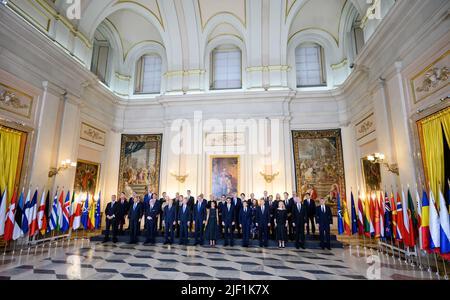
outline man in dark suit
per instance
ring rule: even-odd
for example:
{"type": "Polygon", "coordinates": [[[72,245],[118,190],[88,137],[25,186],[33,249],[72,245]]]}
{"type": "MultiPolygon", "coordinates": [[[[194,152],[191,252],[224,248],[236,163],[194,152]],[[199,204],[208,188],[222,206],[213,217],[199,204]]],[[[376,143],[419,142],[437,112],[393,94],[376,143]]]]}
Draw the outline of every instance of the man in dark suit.
{"type": "Polygon", "coordinates": [[[157,228],[162,234],[163,232],[163,210],[166,204],[167,194],[168,193],[164,192],[163,191],[162,196],[158,201],[158,205],[160,209],[158,217],[158,221],[157,228]]]}
{"type": "Polygon", "coordinates": [[[193,227],[193,211],[195,203],[195,199],[191,194],[191,190],[187,190],[187,197],[188,201],[187,204],[190,210],[190,223],[189,228],[192,233],[193,227]]]}
{"type": "Polygon", "coordinates": [[[235,227],[233,230],[233,232],[237,231],[237,237],[240,238],[241,236],[241,230],[239,220],[240,211],[242,207],[242,199],[238,197],[237,198],[237,193],[233,193],[232,202],[233,207],[234,209],[235,223],[235,227]]]}
{"type": "Polygon", "coordinates": [[[304,205],[306,206],[307,210],[307,219],[306,224],[307,230],[307,234],[310,235],[310,231],[314,236],[315,234],[315,221],[316,207],[315,202],[311,197],[309,193],[304,194],[306,198],[304,201],[304,205]],[[311,232],[310,229],[310,227],[311,228],[311,232]],[[311,227],[310,226],[311,223],[311,227]]]}
{"type": "Polygon", "coordinates": [[[222,224],[224,228],[224,236],[225,240],[224,245],[227,246],[229,245],[234,246],[233,228],[234,228],[235,224],[235,212],[234,208],[232,204],[232,200],[229,196],[227,199],[225,207],[223,207],[222,214],[222,224]]]}
{"type": "Polygon", "coordinates": [[[286,209],[288,213],[288,233],[287,238],[291,240],[295,239],[294,238],[293,221],[293,211],[292,213],[293,206],[295,203],[293,200],[292,202],[290,198],[289,200],[289,193],[285,192],[284,195],[284,199],[283,201],[285,204],[286,209]]]}
{"type": "Polygon", "coordinates": [[[292,214],[292,225],[294,229],[295,243],[296,248],[299,249],[300,247],[305,250],[305,234],[306,210],[306,206],[302,204],[302,201],[296,196],[294,199],[294,203],[291,208],[292,214]]]}
{"type": "Polygon", "coordinates": [[[207,204],[203,197],[203,193],[197,197],[197,203],[194,207],[193,212],[194,216],[193,219],[195,231],[195,245],[199,245],[197,244],[203,245],[204,240],[203,237],[204,230],[204,226],[206,222],[207,213],[206,212],[206,206],[207,204]]]}
{"type": "Polygon", "coordinates": [[[159,205],[155,198],[152,198],[145,208],[145,213],[147,234],[146,243],[154,244],[155,242],[157,231],[157,222],[160,209],[159,210],[159,205]]]}
{"type": "Polygon", "coordinates": [[[320,201],[320,206],[316,208],[316,220],[319,227],[320,239],[320,245],[322,249],[326,248],[331,251],[330,234],[330,226],[333,222],[332,212],[331,211],[330,207],[325,204],[325,199],[321,198],[320,201]]]}
{"type": "Polygon", "coordinates": [[[116,195],[112,195],[111,200],[111,202],[107,204],[105,211],[106,219],[106,225],[105,236],[103,242],[105,243],[109,241],[110,228],[112,227],[113,235],[113,243],[117,243],[118,224],[118,220],[119,204],[116,200],[116,195]]]}
{"type": "Polygon", "coordinates": [[[268,245],[269,230],[271,225],[270,222],[270,206],[266,205],[264,200],[262,198],[259,203],[259,205],[256,211],[256,225],[258,229],[259,237],[259,243],[260,247],[267,247],[268,245]]]}
{"type": "Polygon", "coordinates": [[[164,218],[165,236],[165,240],[164,244],[172,244],[174,240],[174,229],[176,222],[176,214],[177,210],[176,205],[175,205],[173,200],[168,197],[167,198],[167,204],[164,208],[163,216],[164,218]]]}
{"type": "Polygon", "coordinates": [[[249,245],[251,226],[252,228],[252,211],[250,207],[249,206],[247,201],[243,201],[242,204],[242,209],[240,210],[239,219],[239,223],[242,230],[242,246],[244,247],[248,247],[249,245]]]}
{"type": "Polygon", "coordinates": [[[125,224],[125,217],[128,213],[129,206],[129,202],[127,201],[125,193],[122,192],[119,199],[119,204],[118,208],[117,219],[118,225],[119,235],[123,235],[123,228],[125,224]]]}
{"type": "Polygon", "coordinates": [[[179,231],[180,233],[178,222],[178,218],[179,208],[181,207],[182,203],[182,196],[180,201],[180,195],[177,191],[176,196],[173,200],[173,204],[175,208],[176,212],[175,213],[175,219],[176,217],[175,223],[176,221],[175,228],[175,232],[176,238],[179,238],[179,231]]]}
{"type": "Polygon", "coordinates": [[[191,217],[191,212],[188,206],[188,199],[186,196],[183,200],[182,206],[180,208],[178,217],[178,221],[180,228],[180,245],[187,245],[189,241],[189,235],[188,237],[191,217]]]}
{"type": "Polygon", "coordinates": [[[224,229],[222,224],[223,218],[222,212],[224,208],[225,206],[226,208],[226,196],[222,194],[220,202],[218,204],[218,210],[219,228],[220,236],[223,240],[224,236],[224,229]]]}
{"type": "Polygon", "coordinates": [[[273,196],[271,195],[270,194],[269,199],[266,203],[266,207],[268,208],[269,212],[270,228],[269,230],[271,239],[275,240],[276,236],[275,218],[275,214],[278,207],[277,204],[277,202],[273,200],[273,196]]]}
{"type": "Polygon", "coordinates": [[[131,204],[128,215],[130,226],[130,239],[129,243],[134,244],[138,242],[138,227],[140,223],[140,221],[143,215],[142,202],[141,204],[140,199],[138,195],[131,199],[133,199],[133,204],[131,204]]]}

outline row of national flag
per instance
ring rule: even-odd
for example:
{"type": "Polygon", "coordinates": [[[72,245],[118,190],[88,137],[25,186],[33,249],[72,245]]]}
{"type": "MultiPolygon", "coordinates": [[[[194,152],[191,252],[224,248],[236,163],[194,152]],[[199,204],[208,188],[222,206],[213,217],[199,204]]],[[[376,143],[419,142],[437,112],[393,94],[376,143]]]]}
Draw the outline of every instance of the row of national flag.
{"type": "Polygon", "coordinates": [[[0,234],[6,242],[25,237],[33,238],[39,234],[43,235],[54,232],[66,233],[70,230],[78,230],[82,225],[85,230],[90,230],[99,229],[101,225],[100,202],[101,194],[100,192],[97,202],[92,196],[89,200],[89,196],[87,193],[85,201],[81,201],[79,197],[69,191],[65,195],[64,191],[56,192],[51,202],[50,197],[50,192],[42,192],[40,199],[38,199],[38,189],[35,190],[33,194],[30,188],[25,196],[24,188],[18,198],[15,190],[7,207],[7,189],[2,192],[0,190],[0,234]]]}
{"type": "Polygon", "coordinates": [[[424,190],[421,197],[416,190],[415,201],[409,188],[406,195],[403,189],[395,194],[384,192],[375,193],[363,199],[360,194],[356,203],[353,193],[351,191],[351,206],[348,210],[346,201],[342,201],[338,194],[338,234],[357,235],[378,239],[386,241],[387,239],[401,243],[406,247],[417,247],[429,253],[439,253],[445,260],[450,260],[450,216],[449,212],[450,192],[449,190],[447,202],[441,190],[436,200],[432,192],[428,193],[424,190]]]}

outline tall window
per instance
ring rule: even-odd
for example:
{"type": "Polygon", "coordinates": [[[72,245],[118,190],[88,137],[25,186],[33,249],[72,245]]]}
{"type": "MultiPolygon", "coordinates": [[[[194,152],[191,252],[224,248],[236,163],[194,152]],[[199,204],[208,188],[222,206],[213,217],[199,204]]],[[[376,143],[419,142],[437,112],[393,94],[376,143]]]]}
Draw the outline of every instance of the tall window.
{"type": "Polygon", "coordinates": [[[296,48],[295,55],[296,65],[297,87],[301,87],[322,86],[326,85],[325,73],[324,66],[324,58],[323,49],[320,45],[314,44],[309,45],[302,45],[296,48]]]}
{"type": "Polygon", "coordinates": [[[231,46],[223,46],[215,49],[212,53],[212,72],[211,89],[240,89],[242,86],[242,56],[241,51],[239,48],[231,46]]]}
{"type": "Polygon", "coordinates": [[[92,62],[91,65],[91,70],[102,82],[106,84],[107,79],[108,63],[110,52],[110,47],[108,41],[101,41],[95,40],[94,42],[92,62]]]}
{"type": "Polygon", "coordinates": [[[136,72],[135,89],[135,93],[150,94],[159,94],[161,91],[162,64],[162,60],[160,56],[156,54],[148,54],[150,55],[145,55],[140,58],[137,64],[136,72]]]}

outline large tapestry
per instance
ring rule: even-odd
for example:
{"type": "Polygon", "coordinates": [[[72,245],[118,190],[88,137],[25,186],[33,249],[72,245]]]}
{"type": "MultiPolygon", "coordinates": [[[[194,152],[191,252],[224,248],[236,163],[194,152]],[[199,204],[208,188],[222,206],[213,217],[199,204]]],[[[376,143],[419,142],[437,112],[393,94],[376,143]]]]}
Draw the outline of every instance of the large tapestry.
{"type": "Polygon", "coordinates": [[[146,191],[147,187],[151,188],[153,192],[159,193],[160,167],[161,157],[162,135],[122,135],[119,177],[119,192],[124,192],[129,197],[134,192],[142,195],[146,191]]]}
{"type": "Polygon", "coordinates": [[[308,131],[293,131],[294,160],[295,166],[297,192],[303,195],[309,191],[312,199],[317,200],[323,197],[331,204],[336,203],[338,193],[340,190],[341,199],[345,199],[345,180],[341,134],[340,128],[336,130],[308,131]]]}
{"type": "Polygon", "coordinates": [[[75,194],[88,194],[91,196],[95,195],[98,181],[100,173],[100,164],[92,162],[82,160],[78,160],[77,163],[75,178],[74,186],[74,190],[75,194]]]}
{"type": "Polygon", "coordinates": [[[362,165],[363,175],[365,183],[366,192],[375,191],[380,191],[381,189],[381,171],[380,164],[378,163],[374,163],[370,161],[366,158],[362,158],[362,165]]]}
{"type": "Polygon", "coordinates": [[[240,164],[240,160],[239,156],[211,156],[211,186],[212,194],[217,197],[224,195],[231,196],[235,192],[239,192],[239,184],[240,164]]]}

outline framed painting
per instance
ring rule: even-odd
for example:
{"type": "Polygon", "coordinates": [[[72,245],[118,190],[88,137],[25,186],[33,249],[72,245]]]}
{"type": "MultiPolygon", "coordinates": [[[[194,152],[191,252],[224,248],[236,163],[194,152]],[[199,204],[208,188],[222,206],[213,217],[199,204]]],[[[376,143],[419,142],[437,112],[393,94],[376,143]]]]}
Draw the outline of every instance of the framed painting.
{"type": "Polygon", "coordinates": [[[235,192],[239,192],[240,159],[240,156],[211,156],[211,190],[213,195],[217,197],[224,195],[230,196],[235,192]]]}
{"type": "Polygon", "coordinates": [[[297,192],[303,195],[309,192],[312,199],[317,200],[321,198],[327,199],[329,204],[337,204],[337,193],[340,192],[341,199],[345,199],[346,192],[345,187],[345,178],[343,157],[341,133],[340,129],[334,130],[292,131],[293,139],[294,157],[297,192]]]}
{"type": "Polygon", "coordinates": [[[379,163],[374,163],[370,162],[367,158],[363,158],[361,159],[362,163],[362,166],[363,176],[365,184],[366,192],[373,191],[380,191],[381,189],[381,168],[379,163]]]}
{"type": "Polygon", "coordinates": [[[98,183],[100,172],[100,164],[83,160],[78,160],[77,163],[75,178],[74,186],[74,190],[75,194],[84,194],[95,195],[98,183]]]}
{"type": "Polygon", "coordinates": [[[147,189],[147,186],[151,188],[153,192],[159,193],[160,177],[161,152],[162,142],[162,135],[157,134],[155,135],[122,135],[119,176],[119,193],[123,191],[129,198],[134,191],[138,194],[143,195],[147,189]]]}

